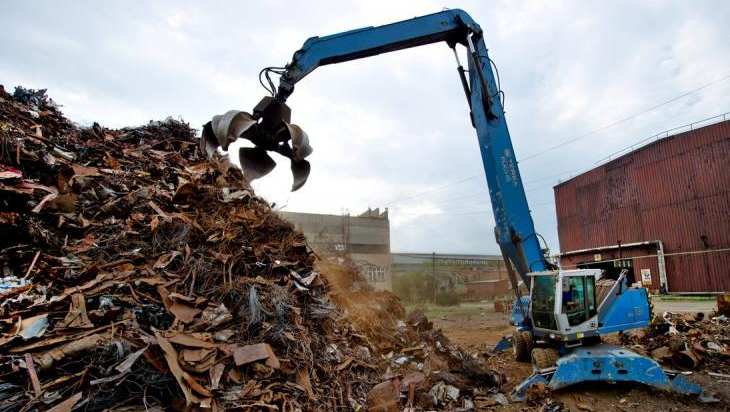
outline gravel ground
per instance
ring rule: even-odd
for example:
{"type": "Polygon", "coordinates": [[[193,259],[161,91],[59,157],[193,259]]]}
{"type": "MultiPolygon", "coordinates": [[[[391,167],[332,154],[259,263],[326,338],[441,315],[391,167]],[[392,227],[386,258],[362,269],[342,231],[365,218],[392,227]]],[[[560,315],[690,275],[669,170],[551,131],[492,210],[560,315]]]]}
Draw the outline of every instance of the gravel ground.
{"type": "MultiPolygon", "coordinates": [[[[690,411],[705,412],[730,410],[727,401],[730,397],[730,380],[720,379],[710,376],[705,372],[696,371],[687,378],[703,385],[705,389],[718,396],[721,400],[719,404],[705,405],[691,397],[670,393],[636,384],[587,383],[552,393],[551,400],[562,402],[573,411],[611,411],[632,412],[636,411],[671,412],[690,411]]],[[[511,351],[503,352],[494,357],[489,355],[491,349],[501,337],[510,333],[512,329],[507,323],[507,315],[494,312],[493,305],[486,303],[469,303],[454,307],[422,307],[437,328],[441,328],[452,341],[469,350],[484,353],[489,365],[507,375],[508,381],[501,391],[509,393],[513,386],[532,374],[532,369],[529,363],[515,362],[511,351]]],[[[697,300],[668,300],[655,302],[655,312],[669,311],[695,313],[712,311],[715,305],[715,301],[697,300]]],[[[488,410],[516,412],[540,411],[542,405],[531,405],[510,402],[510,404],[498,407],[493,407],[488,410]]],[[[606,339],[612,341],[617,338],[610,334],[606,339]]]]}

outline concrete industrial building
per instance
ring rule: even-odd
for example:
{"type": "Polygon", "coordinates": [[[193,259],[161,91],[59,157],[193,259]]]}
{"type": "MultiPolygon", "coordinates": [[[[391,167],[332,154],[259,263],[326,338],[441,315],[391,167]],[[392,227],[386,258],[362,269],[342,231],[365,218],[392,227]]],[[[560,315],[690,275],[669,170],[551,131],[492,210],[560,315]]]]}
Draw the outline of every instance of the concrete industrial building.
{"type": "Polygon", "coordinates": [[[463,288],[469,298],[478,299],[508,294],[509,282],[502,258],[498,255],[449,254],[431,253],[392,253],[392,269],[394,276],[415,271],[424,271],[428,273],[437,274],[441,280],[438,289],[445,290],[455,285],[463,288]]]}
{"type": "Polygon", "coordinates": [[[626,268],[634,280],[642,283],[652,290],[666,290],[671,293],[730,292],[730,120],[723,116],[714,123],[700,128],[698,124],[689,125],[683,133],[664,132],[647,144],[554,187],[562,265],[567,268],[580,267],[596,267],[615,272],[626,268]]]}
{"type": "Polygon", "coordinates": [[[318,214],[291,212],[278,212],[285,218],[293,223],[297,229],[304,233],[310,246],[319,255],[348,255],[359,268],[362,275],[373,287],[379,290],[392,290],[391,260],[390,253],[390,229],[387,209],[381,213],[379,209],[369,210],[358,216],[318,214]]]}

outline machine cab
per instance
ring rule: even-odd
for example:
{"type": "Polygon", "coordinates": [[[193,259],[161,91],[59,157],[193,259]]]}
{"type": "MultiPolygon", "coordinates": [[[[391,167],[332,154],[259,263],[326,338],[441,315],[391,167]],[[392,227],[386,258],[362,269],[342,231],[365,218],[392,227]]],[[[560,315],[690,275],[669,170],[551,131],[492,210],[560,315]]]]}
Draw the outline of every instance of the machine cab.
{"type": "Polygon", "coordinates": [[[531,303],[530,308],[533,325],[534,336],[569,342],[598,335],[598,303],[596,299],[596,284],[603,272],[599,269],[579,269],[577,270],[561,270],[530,273],[531,281],[531,303]]]}

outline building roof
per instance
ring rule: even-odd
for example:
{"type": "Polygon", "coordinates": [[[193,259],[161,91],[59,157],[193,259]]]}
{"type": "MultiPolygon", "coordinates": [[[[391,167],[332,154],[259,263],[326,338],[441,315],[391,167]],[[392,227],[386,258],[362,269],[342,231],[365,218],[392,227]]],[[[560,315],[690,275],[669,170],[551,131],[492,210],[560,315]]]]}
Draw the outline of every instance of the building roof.
{"type": "Polygon", "coordinates": [[[440,261],[445,260],[462,260],[487,261],[502,260],[502,256],[496,255],[468,254],[456,254],[428,253],[397,253],[391,253],[393,264],[417,264],[435,259],[440,261]]]}
{"type": "Polygon", "coordinates": [[[342,214],[339,215],[331,214],[313,213],[303,212],[285,211],[281,210],[277,212],[285,216],[319,217],[332,218],[341,218],[346,217],[352,219],[375,219],[388,220],[388,212],[387,207],[384,212],[380,212],[377,208],[374,210],[368,209],[368,210],[358,215],[342,214]]]}
{"type": "Polygon", "coordinates": [[[624,148],[596,162],[596,165],[590,169],[563,181],[555,185],[554,188],[560,187],[585,174],[598,168],[615,163],[644,151],[648,150],[652,150],[675,139],[680,139],[690,137],[693,135],[692,131],[706,127],[720,122],[730,121],[730,113],[725,113],[688,124],[663,131],[651,136],[632,145],[624,148]]]}

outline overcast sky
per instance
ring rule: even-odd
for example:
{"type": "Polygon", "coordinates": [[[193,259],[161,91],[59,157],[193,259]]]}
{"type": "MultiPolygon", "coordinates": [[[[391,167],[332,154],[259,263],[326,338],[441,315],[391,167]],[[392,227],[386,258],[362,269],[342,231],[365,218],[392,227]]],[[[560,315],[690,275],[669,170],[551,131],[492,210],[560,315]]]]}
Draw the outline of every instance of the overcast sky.
{"type": "MultiPolygon", "coordinates": [[[[596,164],[601,158],[661,131],[730,111],[730,78],[551,152],[546,149],[591,132],[730,75],[730,1],[463,1],[457,4],[434,1],[211,1],[26,1],[4,2],[0,43],[0,85],[46,88],[70,119],[82,123],[97,121],[109,127],[136,125],[169,116],[181,117],[195,127],[230,109],[250,110],[265,93],[256,76],[262,67],[284,65],[308,37],[383,24],[456,7],[466,10],[482,27],[491,56],[498,66],[506,99],[507,118],[518,160],[539,154],[519,163],[538,232],[543,234],[554,252],[559,251],[552,185],[596,164]]],[[[442,43],[365,59],[319,68],[300,83],[289,101],[295,122],[308,132],[314,150],[310,180],[299,192],[288,193],[291,182],[287,160],[268,178],[255,182],[256,191],[286,210],[355,215],[370,207],[390,207],[392,251],[422,252],[496,253],[492,216],[480,156],[450,49],[442,43]]]]}

